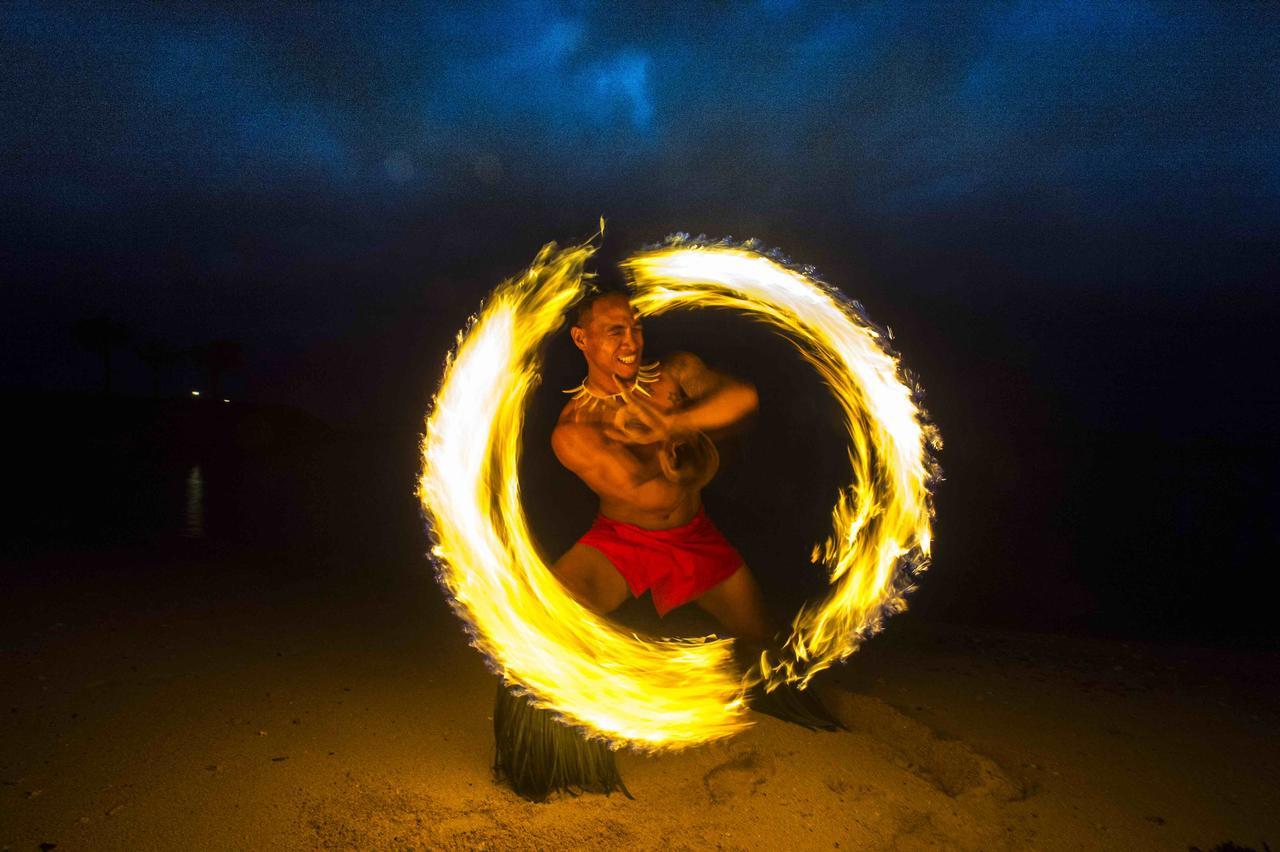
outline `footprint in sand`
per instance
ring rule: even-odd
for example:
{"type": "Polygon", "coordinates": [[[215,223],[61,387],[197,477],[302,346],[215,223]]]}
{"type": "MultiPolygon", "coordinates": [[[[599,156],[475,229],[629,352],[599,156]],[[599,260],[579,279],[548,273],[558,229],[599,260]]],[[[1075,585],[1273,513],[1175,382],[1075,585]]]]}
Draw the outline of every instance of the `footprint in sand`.
{"type": "Polygon", "coordinates": [[[994,762],[962,741],[945,739],[924,724],[907,716],[879,699],[839,690],[831,695],[830,703],[836,716],[849,730],[867,735],[889,754],[892,762],[922,779],[949,797],[988,797],[1005,802],[1024,800],[1034,792],[1034,788],[1014,781],[994,762]]]}
{"type": "Polygon", "coordinates": [[[712,804],[722,803],[739,794],[754,795],[758,790],[776,771],[775,762],[772,756],[753,748],[739,752],[708,770],[702,778],[712,804]]]}

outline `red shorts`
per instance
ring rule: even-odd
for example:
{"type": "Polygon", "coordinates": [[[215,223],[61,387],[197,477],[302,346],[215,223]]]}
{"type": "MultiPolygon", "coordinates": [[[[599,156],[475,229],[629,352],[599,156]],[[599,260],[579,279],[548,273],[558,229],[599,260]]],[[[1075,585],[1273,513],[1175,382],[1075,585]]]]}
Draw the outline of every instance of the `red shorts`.
{"type": "Polygon", "coordinates": [[[659,616],[698,597],[736,572],[744,560],[701,510],[686,524],[669,529],[651,530],[598,515],[592,527],[578,542],[600,551],[625,579],[633,595],[638,597],[650,588],[659,616]]]}

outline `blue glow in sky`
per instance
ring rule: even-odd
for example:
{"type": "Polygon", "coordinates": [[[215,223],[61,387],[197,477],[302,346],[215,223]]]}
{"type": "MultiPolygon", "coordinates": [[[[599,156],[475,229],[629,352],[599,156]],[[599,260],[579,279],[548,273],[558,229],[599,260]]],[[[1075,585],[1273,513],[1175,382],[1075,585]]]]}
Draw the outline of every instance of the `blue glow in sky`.
{"type": "Polygon", "coordinates": [[[394,16],[373,16],[360,5],[196,11],[159,6],[87,7],[77,3],[10,6],[0,25],[0,49],[9,58],[1,85],[9,118],[3,141],[6,195],[32,204],[116,209],[175,195],[320,193],[337,201],[400,193],[418,203],[477,173],[476,161],[498,162],[505,176],[557,174],[546,194],[634,192],[637,175],[655,192],[731,198],[766,205],[814,191],[841,197],[863,216],[910,214],[986,198],[1061,190],[1071,204],[1139,204],[1152,197],[1193,207],[1206,198],[1238,193],[1257,207],[1247,214],[1274,217],[1280,182],[1276,17],[1265,5],[1115,3],[877,6],[846,10],[816,3],[673,7],[659,14],[598,4],[500,4],[476,11],[427,4],[394,16]]]}
{"type": "MultiPolygon", "coordinates": [[[[602,213],[645,242],[679,229],[760,238],[816,262],[857,268],[910,289],[1071,292],[1144,290],[1166,295],[1256,289],[1280,225],[1280,7],[1264,3],[1085,3],[833,4],[820,2],[617,4],[535,2],[419,5],[376,13],[363,3],[218,5],[11,3],[0,17],[0,222],[9,244],[0,325],[15,340],[53,339],[71,318],[105,312],[192,337],[234,334],[264,352],[301,352],[341,333],[375,340],[427,290],[431,311],[471,306],[499,271],[509,273],[544,240],[586,235],[602,213]]],[[[14,369],[26,376],[50,360],[37,352],[14,369]]]]}

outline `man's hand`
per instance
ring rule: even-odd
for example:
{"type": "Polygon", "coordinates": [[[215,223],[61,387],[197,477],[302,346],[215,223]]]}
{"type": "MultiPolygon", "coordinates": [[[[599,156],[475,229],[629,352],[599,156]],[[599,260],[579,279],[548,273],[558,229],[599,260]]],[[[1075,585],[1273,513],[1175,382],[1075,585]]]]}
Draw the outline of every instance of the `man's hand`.
{"type": "Polygon", "coordinates": [[[669,438],[657,454],[664,478],[677,485],[701,489],[713,478],[718,469],[719,457],[714,442],[702,432],[695,432],[669,438]]]}
{"type": "Polygon", "coordinates": [[[676,416],[663,412],[643,398],[636,396],[625,381],[614,376],[624,403],[615,413],[612,425],[604,427],[606,436],[621,443],[642,445],[665,442],[683,431],[676,416]]]}

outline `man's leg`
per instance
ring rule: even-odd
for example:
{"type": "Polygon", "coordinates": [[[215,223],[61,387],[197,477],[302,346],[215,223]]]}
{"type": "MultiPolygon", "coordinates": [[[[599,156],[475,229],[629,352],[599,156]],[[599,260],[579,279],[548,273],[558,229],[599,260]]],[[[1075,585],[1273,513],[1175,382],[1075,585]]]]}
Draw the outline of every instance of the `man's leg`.
{"type": "Polygon", "coordinates": [[[744,563],[735,573],[696,599],[699,606],[713,616],[732,633],[739,638],[762,644],[769,640],[772,633],[760,590],[748,567],[744,563]]]}
{"type": "MultiPolygon", "coordinates": [[[[740,641],[736,643],[740,661],[746,665],[752,665],[758,660],[760,651],[769,648],[774,632],[769,623],[762,596],[752,574],[744,564],[736,573],[697,599],[698,604],[725,625],[740,641]]],[[[748,702],[752,709],[812,729],[835,730],[843,726],[830,713],[816,696],[804,692],[793,685],[783,684],[769,693],[762,684],[758,684],[748,693],[748,702]]]]}
{"type": "Polygon", "coordinates": [[[610,561],[600,551],[578,542],[551,567],[551,571],[571,595],[586,607],[599,615],[604,615],[614,610],[628,598],[630,591],[626,581],[610,561]]]}

